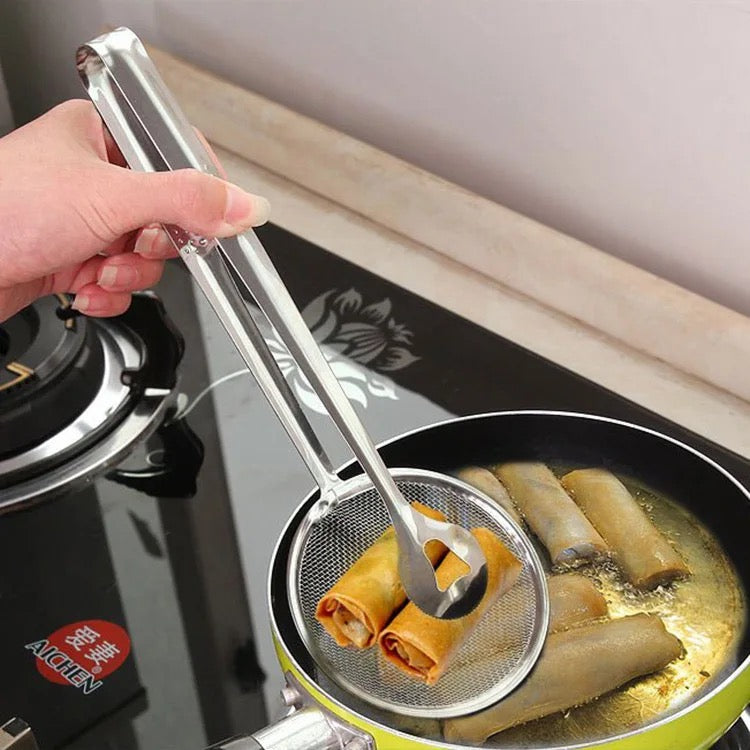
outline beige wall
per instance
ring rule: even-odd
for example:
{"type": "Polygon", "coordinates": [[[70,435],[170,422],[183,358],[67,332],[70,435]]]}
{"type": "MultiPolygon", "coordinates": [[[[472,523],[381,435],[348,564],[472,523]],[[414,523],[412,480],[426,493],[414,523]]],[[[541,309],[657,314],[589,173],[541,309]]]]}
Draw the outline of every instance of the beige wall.
{"type": "Polygon", "coordinates": [[[3,54],[17,112],[27,117],[61,97],[79,94],[70,60],[76,43],[95,33],[104,23],[130,25],[145,37],[209,69],[603,249],[749,314],[750,259],[747,208],[750,191],[750,101],[747,84],[750,61],[750,3],[739,0],[658,0],[461,0],[203,0],[4,0],[0,21],[19,26],[3,54]],[[33,79],[22,97],[16,94],[19,72],[33,79]],[[11,44],[16,46],[12,74],[7,61],[11,44]]]}

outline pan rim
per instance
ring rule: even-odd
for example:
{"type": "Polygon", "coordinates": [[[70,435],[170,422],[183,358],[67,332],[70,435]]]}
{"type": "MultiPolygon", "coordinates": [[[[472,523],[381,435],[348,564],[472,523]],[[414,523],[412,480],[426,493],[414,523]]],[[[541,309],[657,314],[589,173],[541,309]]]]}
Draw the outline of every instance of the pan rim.
{"type": "MultiPolygon", "coordinates": [[[[620,419],[582,412],[559,410],[531,409],[485,412],[448,418],[401,433],[378,443],[378,450],[402,439],[446,425],[506,416],[546,416],[567,418],[606,423],[647,434],[672,444],[694,455],[729,480],[750,504],[750,491],[726,469],[697,449],[657,430],[620,419]]],[[[458,745],[438,740],[427,740],[383,724],[379,720],[365,716],[355,709],[344,704],[336,697],[331,695],[298,663],[280,632],[274,611],[272,572],[282,544],[299,513],[317,492],[317,488],[306,495],[304,499],[296,506],[279,535],[272,554],[267,579],[267,599],[272,633],[297,671],[332,703],[342,710],[366,724],[374,725],[383,731],[409,740],[424,743],[426,747],[437,747],[449,750],[465,750],[466,745],[458,745]]],[[[556,746],[552,745],[544,746],[546,750],[583,750],[645,734],[682,719],[712,700],[738,679],[750,666],[750,654],[739,664],[718,684],[706,693],[677,711],[647,725],[633,730],[574,745],[556,746]]],[[[351,459],[337,469],[337,474],[355,463],[356,459],[351,459]]]]}

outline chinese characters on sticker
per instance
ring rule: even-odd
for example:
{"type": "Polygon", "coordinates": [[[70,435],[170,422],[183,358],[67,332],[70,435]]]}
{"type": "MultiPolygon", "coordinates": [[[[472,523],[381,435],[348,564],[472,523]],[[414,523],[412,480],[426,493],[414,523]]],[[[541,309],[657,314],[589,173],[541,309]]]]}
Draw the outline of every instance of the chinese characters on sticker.
{"type": "Polygon", "coordinates": [[[74,634],[66,637],[65,642],[79,652],[83,652],[83,658],[95,663],[90,672],[97,674],[102,671],[102,664],[106,665],[120,653],[119,649],[115,644],[101,638],[101,634],[89,626],[84,626],[76,629],[74,634]]]}
{"type": "Polygon", "coordinates": [[[123,628],[111,622],[100,620],[89,620],[70,624],[58,629],[47,638],[27,643],[24,647],[36,656],[36,667],[40,674],[51,682],[63,685],[71,685],[79,689],[86,696],[101,687],[105,678],[120,667],[130,653],[130,638],[123,628]]]}

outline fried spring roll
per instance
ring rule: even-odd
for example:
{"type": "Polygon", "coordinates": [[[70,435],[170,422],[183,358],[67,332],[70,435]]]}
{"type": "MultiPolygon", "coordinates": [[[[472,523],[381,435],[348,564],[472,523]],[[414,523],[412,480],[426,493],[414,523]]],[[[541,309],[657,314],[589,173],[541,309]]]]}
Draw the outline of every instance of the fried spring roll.
{"type": "MultiPolygon", "coordinates": [[[[479,621],[483,613],[517,581],[523,565],[492,532],[484,528],[477,528],[472,531],[483,551],[487,562],[488,578],[487,589],[483,598],[475,609],[463,618],[448,620],[434,618],[424,613],[412,603],[408,604],[381,633],[379,641],[382,653],[386,658],[407,674],[430,685],[435,683],[445,671],[454,655],[479,621]]],[[[446,557],[437,569],[436,578],[441,588],[445,588],[466,572],[466,564],[451,552],[446,557]]]]}
{"type": "MultiPolygon", "coordinates": [[[[549,619],[547,632],[551,633],[566,630],[604,617],[609,614],[606,601],[590,579],[576,573],[566,573],[547,577],[549,599],[549,619]]],[[[462,664],[469,664],[483,661],[489,656],[508,649],[510,645],[501,641],[490,644],[482,644],[467,652],[461,652],[462,664]]]]}
{"type": "Polygon", "coordinates": [[[570,472],[560,480],[575,501],[608,544],[629,582],[639,589],[650,590],[661,584],[689,575],[688,567],[666,539],[657,529],[644,511],[617,477],[610,472],[602,469],[584,469],[570,472]]]}
{"type": "MultiPolygon", "coordinates": [[[[375,644],[383,628],[407,598],[398,573],[398,546],[394,529],[391,525],[363,554],[319,602],[316,611],[316,618],[340,646],[353,646],[360,649],[368,648],[375,644]]],[[[426,544],[426,551],[433,565],[437,564],[448,550],[441,542],[433,541],[426,544]]],[[[443,521],[446,517],[441,513],[417,502],[411,505],[428,517],[443,521]]]]}
{"type": "Polygon", "coordinates": [[[567,573],[549,577],[547,580],[550,606],[548,633],[566,630],[592,620],[598,619],[607,615],[608,611],[607,603],[604,597],[589,578],[576,573],[567,573]]]}
{"type": "Polygon", "coordinates": [[[446,720],[443,727],[445,739],[451,742],[477,744],[510,727],[588,702],[636,678],[662,669],[682,653],[682,643],[666,630],[660,618],[654,615],[639,614],[579,627],[550,635],[539,659],[531,674],[519,688],[494,706],[470,716],[446,720]]]}
{"type": "Polygon", "coordinates": [[[518,462],[496,465],[494,472],[505,486],[531,528],[548,550],[554,565],[573,566],[586,562],[608,552],[606,543],[559,483],[557,479],[545,464],[533,462],[518,462]]]}
{"type": "MultiPolygon", "coordinates": [[[[547,577],[547,589],[549,593],[549,622],[546,633],[554,633],[597,620],[609,614],[606,601],[591,580],[577,573],[561,573],[563,574],[547,577]]],[[[513,647],[501,640],[490,644],[483,643],[467,652],[463,651],[461,655],[461,665],[482,662],[488,657],[513,647]]]]}
{"type": "Polygon", "coordinates": [[[462,468],[458,473],[458,478],[473,486],[488,496],[509,513],[509,514],[519,525],[523,524],[522,518],[512,501],[506,489],[499,481],[492,472],[484,468],[473,466],[462,468]]]}

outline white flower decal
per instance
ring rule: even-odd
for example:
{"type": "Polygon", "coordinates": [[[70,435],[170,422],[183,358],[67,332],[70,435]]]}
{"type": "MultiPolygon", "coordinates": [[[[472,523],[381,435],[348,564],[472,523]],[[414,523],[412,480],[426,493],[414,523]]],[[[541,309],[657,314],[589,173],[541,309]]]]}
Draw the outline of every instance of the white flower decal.
{"type": "MultiPolygon", "coordinates": [[[[402,369],[419,359],[408,350],[413,334],[403,325],[395,322],[391,315],[391,302],[387,297],[379,302],[363,306],[363,298],[354,288],[340,294],[335,289],[324,293],[311,302],[302,312],[303,316],[348,398],[366,408],[368,404],[368,396],[398,400],[395,383],[382,373],[402,369]]],[[[325,414],[325,409],[287,350],[275,334],[265,337],[285,377],[290,381],[301,402],[318,413],[325,414]]]]}

